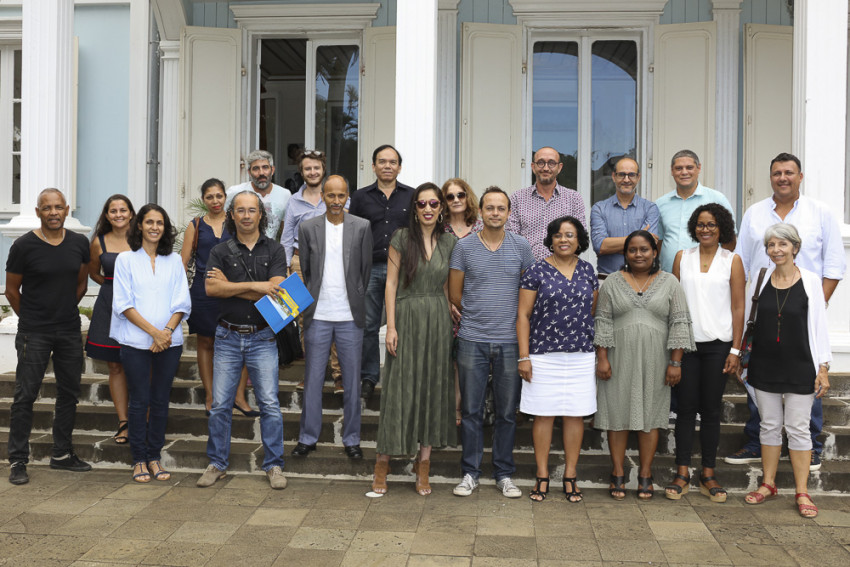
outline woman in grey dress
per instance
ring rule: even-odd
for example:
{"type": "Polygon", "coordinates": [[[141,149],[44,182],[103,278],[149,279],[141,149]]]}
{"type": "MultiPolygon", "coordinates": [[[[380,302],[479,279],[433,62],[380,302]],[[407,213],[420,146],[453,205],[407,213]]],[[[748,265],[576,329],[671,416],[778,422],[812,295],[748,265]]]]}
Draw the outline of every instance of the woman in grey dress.
{"type": "Polygon", "coordinates": [[[671,388],[681,380],[681,361],[684,351],[695,351],[692,326],[685,296],[680,284],[672,274],[660,271],[657,244],[652,233],[640,230],[629,234],[624,244],[625,265],[606,279],[600,289],[596,312],[594,344],[597,348],[597,410],[594,427],[607,431],[612,464],[609,494],[616,500],[625,499],[625,453],[629,431],[637,431],[639,444],[638,498],[647,500],[653,497],[652,464],[658,443],[659,429],[667,427],[671,388]]]}

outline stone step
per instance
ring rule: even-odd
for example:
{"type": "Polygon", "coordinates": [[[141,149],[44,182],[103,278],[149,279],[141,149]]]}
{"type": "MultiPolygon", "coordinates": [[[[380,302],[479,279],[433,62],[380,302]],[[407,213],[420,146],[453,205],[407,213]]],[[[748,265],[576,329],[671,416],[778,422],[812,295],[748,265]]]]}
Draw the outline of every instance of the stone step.
{"type": "MultiPolygon", "coordinates": [[[[360,461],[347,460],[340,446],[322,445],[306,458],[289,457],[293,444],[287,442],[285,472],[291,476],[334,476],[363,480],[364,492],[368,491],[374,464],[375,449],[364,448],[364,459],[360,461]]],[[[77,435],[76,440],[78,455],[98,468],[125,468],[129,476],[132,458],[128,447],[115,445],[108,437],[93,435],[77,435]]],[[[208,465],[204,440],[168,437],[163,454],[163,464],[170,470],[199,473],[208,465]]],[[[824,461],[821,471],[810,473],[809,488],[813,493],[833,492],[850,493],[850,461],[824,461]]],[[[583,487],[607,486],[611,465],[607,453],[583,454],[578,464],[578,481],[583,487]]],[[[432,452],[431,483],[446,485],[446,489],[460,480],[460,452],[457,448],[432,452]]],[[[761,465],[732,466],[719,461],[716,474],[728,490],[739,492],[755,488],[761,465]]],[[[229,470],[233,472],[254,472],[261,470],[263,454],[260,442],[232,442],[229,470]]],[[[411,458],[398,458],[391,462],[390,488],[409,490],[413,480],[411,458]]],[[[513,479],[526,488],[533,483],[536,467],[532,453],[516,452],[515,457],[517,470],[513,479]]],[[[38,464],[48,464],[53,440],[49,433],[34,433],[31,439],[32,461],[38,464]]],[[[657,493],[672,479],[675,466],[672,456],[656,455],[653,467],[657,493]]],[[[554,451],[550,456],[550,475],[553,481],[549,497],[561,498],[559,480],[563,473],[563,455],[554,451]]],[[[790,463],[784,458],[778,468],[777,482],[783,494],[792,494],[793,478],[790,463]]],[[[627,488],[632,498],[636,487],[637,453],[629,450],[626,461],[627,488]]],[[[485,450],[482,466],[482,480],[492,477],[491,453],[485,450]]],[[[5,459],[8,431],[0,428],[0,458],[5,459]]],[[[691,485],[693,491],[699,490],[696,475],[691,485]]]]}

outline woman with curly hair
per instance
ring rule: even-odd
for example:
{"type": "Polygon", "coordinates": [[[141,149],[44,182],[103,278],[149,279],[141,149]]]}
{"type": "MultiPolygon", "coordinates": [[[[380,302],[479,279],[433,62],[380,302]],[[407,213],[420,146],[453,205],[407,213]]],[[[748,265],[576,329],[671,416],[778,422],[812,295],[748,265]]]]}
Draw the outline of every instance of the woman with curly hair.
{"type": "Polygon", "coordinates": [[[158,205],[150,203],[141,208],[131,227],[128,239],[131,250],[120,254],[116,260],[112,317],[110,334],[121,346],[121,360],[126,372],[129,391],[129,436],[133,462],[133,479],[137,482],[149,482],[152,477],[161,481],[169,480],[171,475],[160,464],[160,453],[164,444],[171,386],[182,354],[183,336],[181,322],[191,313],[191,301],[188,284],[180,256],[172,251],[176,233],[165,210],[158,205]]]}

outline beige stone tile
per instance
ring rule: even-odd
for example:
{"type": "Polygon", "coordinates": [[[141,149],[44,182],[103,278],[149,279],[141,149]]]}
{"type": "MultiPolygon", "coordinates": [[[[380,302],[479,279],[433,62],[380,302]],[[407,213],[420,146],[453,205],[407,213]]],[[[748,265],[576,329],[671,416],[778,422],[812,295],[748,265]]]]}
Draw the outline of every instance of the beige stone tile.
{"type": "Polygon", "coordinates": [[[60,496],[56,496],[48,499],[32,507],[29,512],[40,514],[65,514],[76,515],[82,513],[100,500],[99,496],[82,499],[64,499],[60,496]]]}
{"type": "Polygon", "coordinates": [[[594,522],[598,521],[605,522],[613,521],[628,522],[645,522],[645,516],[639,507],[635,504],[625,501],[618,504],[599,504],[595,505],[587,504],[587,515],[594,522]]]}
{"type": "Polygon", "coordinates": [[[220,491],[213,486],[208,489],[202,489],[195,486],[174,486],[161,497],[157,501],[161,503],[182,503],[187,502],[191,503],[208,502],[212,500],[220,491]]]}
{"type": "Polygon", "coordinates": [[[250,525],[246,524],[239,527],[238,529],[227,541],[228,546],[232,545],[254,547],[274,547],[279,551],[286,546],[296,532],[298,528],[293,526],[255,525],[250,525]]]}
{"type": "Polygon", "coordinates": [[[408,556],[405,554],[397,554],[377,552],[367,552],[350,550],[344,556],[341,566],[344,567],[396,567],[406,565],[408,556]]]}
{"type": "Polygon", "coordinates": [[[425,512],[422,515],[417,532],[459,533],[468,534],[475,534],[477,529],[477,522],[478,518],[475,516],[438,514],[434,512],[425,512]]]}
{"type": "Polygon", "coordinates": [[[534,528],[536,537],[565,537],[586,538],[595,539],[595,534],[591,522],[586,519],[582,522],[569,523],[550,521],[540,521],[535,517],[534,528]]]}
{"type": "Polygon", "coordinates": [[[395,555],[400,554],[406,555],[409,553],[415,534],[411,532],[364,531],[358,531],[350,543],[349,550],[354,551],[372,553],[386,553],[395,555]]]}
{"type": "Polygon", "coordinates": [[[219,545],[200,543],[193,544],[175,541],[167,541],[159,544],[144,557],[141,563],[147,565],[156,565],[182,567],[204,566],[220,549],[219,545]]]}
{"type": "Polygon", "coordinates": [[[280,554],[281,548],[276,546],[272,547],[255,546],[240,543],[224,545],[215,553],[205,567],[229,567],[247,565],[251,567],[267,567],[271,566],[280,554]]]}
{"type": "Polygon", "coordinates": [[[662,550],[656,541],[651,537],[647,540],[630,540],[625,545],[623,541],[616,538],[612,539],[597,539],[597,544],[603,561],[623,561],[648,562],[659,562],[666,563],[666,559],[662,550]]]}
{"type": "Polygon", "coordinates": [[[798,546],[783,546],[789,555],[802,567],[845,567],[850,564],[850,551],[840,546],[834,545],[800,545],[798,546]]]}
{"type": "Polygon", "coordinates": [[[807,519],[800,516],[795,504],[791,498],[780,498],[751,508],[751,512],[755,517],[758,522],[764,525],[793,525],[804,526],[813,523],[811,519],[807,519]]]}
{"type": "Polygon", "coordinates": [[[804,526],[778,525],[765,525],[765,529],[770,533],[778,544],[788,547],[795,546],[816,546],[833,545],[834,543],[830,535],[821,528],[809,520],[809,524],[804,526]]]}
{"type": "Polygon", "coordinates": [[[732,561],[726,554],[720,544],[714,541],[658,541],[669,564],[677,564],[694,563],[706,565],[731,565],[732,561]]]}
{"type": "Polygon", "coordinates": [[[252,490],[234,489],[220,490],[216,492],[210,500],[210,504],[225,505],[246,506],[255,507],[260,505],[267,497],[270,488],[267,485],[264,490],[252,490]]]}
{"type": "Polygon", "coordinates": [[[80,560],[70,563],[70,567],[126,567],[126,564],[111,562],[90,561],[86,560],[80,560]]]}
{"type": "Polygon", "coordinates": [[[598,545],[593,537],[583,537],[568,533],[557,537],[545,536],[547,537],[537,537],[537,555],[539,559],[554,560],[562,560],[566,558],[579,558],[583,560],[601,562],[601,557],[598,545]]]}
{"type": "Polygon", "coordinates": [[[301,527],[290,540],[288,547],[307,549],[317,549],[337,551],[346,551],[355,535],[356,530],[332,530],[315,528],[301,527]]]}
{"type": "Polygon", "coordinates": [[[124,485],[126,482],[115,480],[102,480],[93,482],[88,480],[88,474],[85,481],[73,483],[56,494],[56,497],[71,499],[77,499],[93,497],[102,498],[107,496],[124,485]]]}
{"type": "Polygon", "coordinates": [[[17,533],[27,533],[48,534],[75,516],[68,514],[47,514],[21,513],[13,519],[0,526],[0,532],[17,533]]]}
{"type": "Polygon", "coordinates": [[[660,542],[669,540],[676,541],[692,541],[715,542],[714,537],[705,525],[701,522],[649,521],[649,526],[656,539],[660,542]]]}
{"type": "Polygon", "coordinates": [[[257,508],[251,515],[245,523],[250,526],[284,526],[295,527],[300,526],[309,511],[308,509],[291,509],[269,508],[257,508]]]}
{"type": "Polygon", "coordinates": [[[169,485],[148,483],[146,484],[134,483],[124,485],[109,494],[106,498],[125,500],[155,500],[161,497],[173,487],[169,485]]]}
{"type": "Polygon", "coordinates": [[[530,518],[502,517],[487,517],[483,516],[478,518],[476,535],[498,536],[501,535],[508,536],[531,537],[535,535],[534,528],[534,524],[530,518]]]}
{"type": "Polygon", "coordinates": [[[702,521],[695,509],[689,506],[680,503],[678,504],[672,504],[661,506],[652,506],[642,505],[640,509],[647,521],[686,522],[698,522],[702,521]]]}
{"type": "MultiPolygon", "coordinates": [[[[264,474],[259,473],[247,474],[229,474],[225,479],[229,479],[227,483],[222,484],[220,488],[239,490],[270,490],[267,478],[264,474]]],[[[321,485],[326,483],[320,481],[321,485]]],[[[220,482],[213,486],[218,486],[220,482]]],[[[298,482],[303,484],[303,481],[298,482]]]]}
{"type": "Polygon", "coordinates": [[[370,508],[362,518],[359,525],[359,529],[377,531],[399,531],[404,532],[408,531],[415,532],[420,524],[421,513],[417,511],[415,512],[396,512],[374,511],[370,508]]]}
{"type": "MultiPolygon", "coordinates": [[[[5,558],[9,558],[17,555],[31,547],[40,545],[47,535],[33,534],[10,534],[2,533],[0,536],[0,562],[5,558]]],[[[1,501],[3,496],[0,496],[1,501]]]]}
{"type": "Polygon", "coordinates": [[[216,522],[242,524],[255,512],[252,507],[218,505],[202,502],[172,502],[168,503],[156,501],[135,515],[136,517],[157,520],[163,518],[167,518],[171,520],[190,521],[201,521],[205,519],[214,518],[216,522]]]}
{"type": "Polygon", "coordinates": [[[131,518],[110,534],[112,538],[120,539],[164,541],[180,527],[183,522],[176,520],[167,520],[163,519],[155,521],[144,519],[131,518]]]}
{"type": "Polygon", "coordinates": [[[731,524],[746,525],[752,525],[758,522],[757,518],[752,514],[750,509],[742,508],[728,508],[725,504],[721,506],[701,507],[694,509],[701,520],[707,524],[722,524],[727,525],[731,524]]]}
{"type": "Polygon", "coordinates": [[[654,539],[652,531],[647,522],[642,520],[628,521],[599,521],[594,519],[592,522],[593,530],[598,540],[603,541],[632,540],[650,540],[654,539]]]}
{"type": "Polygon", "coordinates": [[[108,536],[117,529],[124,523],[124,519],[115,517],[106,516],[80,515],[72,518],[68,521],[55,528],[51,533],[55,535],[82,536],[91,536],[96,533],[100,538],[108,536]]]}
{"type": "Polygon", "coordinates": [[[82,560],[137,564],[146,555],[157,546],[157,542],[147,540],[106,538],[99,541],[81,557],[82,560]]]}
{"type": "Polygon", "coordinates": [[[67,559],[52,559],[36,558],[26,556],[22,557],[17,557],[10,559],[10,565],[13,564],[17,567],[67,567],[75,563],[73,560],[67,559]]]}
{"type": "Polygon", "coordinates": [[[184,523],[166,540],[172,542],[181,542],[219,544],[225,541],[235,533],[239,526],[234,524],[189,521],[184,523]]]}
{"type": "Polygon", "coordinates": [[[833,539],[839,545],[850,545],[850,528],[846,527],[825,527],[824,530],[826,533],[830,534],[833,539]]]}
{"type": "Polygon", "coordinates": [[[798,564],[783,548],[777,545],[763,545],[722,543],[721,546],[729,558],[735,566],[794,566],[798,564]]]}
{"type": "Polygon", "coordinates": [[[281,553],[273,565],[276,567],[338,567],[342,562],[345,552],[340,550],[308,549],[286,547],[281,553]]]}
{"type": "Polygon", "coordinates": [[[765,528],[759,524],[746,525],[742,524],[719,524],[715,523],[705,525],[719,543],[753,544],[768,545],[776,544],[775,540],[765,528]]]}
{"type": "MultiPolygon", "coordinates": [[[[314,507],[318,509],[334,509],[357,510],[365,511],[369,507],[371,499],[367,498],[364,491],[358,494],[340,494],[324,493],[316,500],[314,500],[314,507]]],[[[382,500],[388,498],[386,495],[382,500]]]]}
{"type": "Polygon", "coordinates": [[[537,561],[532,559],[501,558],[497,557],[481,557],[477,556],[473,558],[472,567],[537,567],[537,561]]]}
{"type": "Polygon", "coordinates": [[[313,527],[329,529],[348,529],[357,530],[366,511],[360,510],[352,510],[322,509],[314,508],[308,512],[301,525],[307,527],[313,527]]]}
{"type": "Polygon", "coordinates": [[[824,509],[821,505],[821,500],[819,497],[817,504],[819,508],[819,513],[815,520],[816,523],[821,526],[846,527],[850,527],[850,512],[837,511],[837,510],[824,509]]]}
{"type": "Polygon", "coordinates": [[[410,555],[407,563],[407,567],[470,567],[472,559],[471,557],[439,556],[440,555],[410,555]]]}
{"type": "Polygon", "coordinates": [[[104,498],[83,512],[82,515],[90,515],[113,516],[128,519],[150,505],[151,502],[146,500],[131,500],[117,499],[119,500],[104,498]]]}
{"type": "Polygon", "coordinates": [[[25,561],[35,565],[44,564],[53,561],[66,561],[71,562],[80,558],[97,543],[97,538],[90,537],[47,535],[38,544],[22,552],[12,559],[11,564],[19,564],[25,561]]]}
{"type": "Polygon", "coordinates": [[[415,535],[410,551],[411,554],[432,555],[471,556],[473,552],[475,540],[475,535],[472,533],[447,533],[432,531],[423,531],[421,528],[415,535]]]}
{"type": "Polygon", "coordinates": [[[474,553],[476,557],[516,558],[527,559],[537,559],[537,548],[535,538],[531,537],[499,536],[479,536],[475,537],[475,544],[474,553]]]}
{"type": "Polygon", "coordinates": [[[516,518],[533,518],[533,509],[531,501],[523,498],[519,499],[509,499],[503,497],[497,500],[479,500],[477,507],[476,514],[480,517],[484,516],[489,517],[498,516],[516,518]]]}
{"type": "Polygon", "coordinates": [[[604,564],[600,561],[580,561],[560,559],[540,559],[538,562],[539,567],[602,567],[604,564]]]}

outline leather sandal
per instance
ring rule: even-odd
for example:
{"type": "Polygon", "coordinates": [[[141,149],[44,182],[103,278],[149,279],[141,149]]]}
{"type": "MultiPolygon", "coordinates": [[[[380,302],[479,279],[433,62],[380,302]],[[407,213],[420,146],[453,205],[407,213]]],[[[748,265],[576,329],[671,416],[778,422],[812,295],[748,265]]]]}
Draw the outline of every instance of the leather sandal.
{"type": "Polygon", "coordinates": [[[113,439],[116,444],[127,444],[129,440],[127,432],[128,432],[128,420],[119,420],[117,432],[114,434],[113,439]]]}
{"type": "Polygon", "coordinates": [[[374,476],[372,486],[373,493],[384,494],[387,492],[387,475],[389,471],[389,461],[377,460],[374,469],[374,476]]]}
{"type": "Polygon", "coordinates": [[[609,483],[614,486],[609,488],[609,494],[611,498],[617,501],[621,501],[625,499],[626,492],[625,485],[625,475],[617,476],[611,473],[609,483]]]}
{"type": "Polygon", "coordinates": [[[700,493],[708,497],[712,502],[719,503],[725,502],[727,498],[727,493],[725,489],[720,486],[709,488],[705,485],[712,481],[717,481],[716,477],[712,476],[708,477],[704,477],[700,476],[700,493]]]}
{"type": "Polygon", "coordinates": [[[151,475],[148,469],[146,462],[142,461],[134,464],[133,473],[133,481],[140,483],[149,483],[151,480],[151,475]],[[136,470],[140,471],[137,474],[136,470]]]}
{"type": "Polygon", "coordinates": [[[416,492],[422,496],[430,495],[432,490],[429,482],[430,460],[421,461],[416,460],[413,465],[413,472],[416,474],[415,487],[416,492]]]}
{"type": "Polygon", "coordinates": [[[171,477],[171,473],[163,468],[159,460],[148,461],[148,469],[152,474],[154,479],[158,481],[168,481],[171,477]]]}
{"type": "Polygon", "coordinates": [[[757,491],[752,491],[745,496],[745,503],[753,505],[760,504],[777,496],[779,490],[773,485],[769,485],[765,483],[760,483],[759,488],[764,487],[769,491],[769,495],[765,495],[757,491]]]}
{"type": "Polygon", "coordinates": [[[815,518],[818,514],[818,509],[811,498],[808,493],[796,493],[795,496],[795,501],[801,498],[807,498],[812,504],[805,504],[797,502],[798,510],[802,517],[811,519],[815,518]]]}
{"type": "Polygon", "coordinates": [[[668,485],[665,489],[665,497],[672,500],[679,500],[689,492],[690,487],[691,475],[687,476],[677,473],[674,478],[674,482],[668,485]],[[675,483],[675,478],[684,481],[685,485],[679,485],[675,483]]]}
{"type": "Polygon", "coordinates": [[[578,490],[577,483],[577,478],[575,477],[569,478],[566,477],[562,478],[563,488],[564,493],[568,502],[573,503],[577,503],[582,501],[583,497],[582,493],[578,490]],[[572,485],[572,491],[567,491],[567,487],[568,483],[572,485]]]}
{"type": "Polygon", "coordinates": [[[638,476],[638,488],[637,493],[639,499],[645,500],[649,500],[653,498],[654,492],[654,482],[652,476],[646,477],[642,477],[638,476]]]}
{"type": "Polygon", "coordinates": [[[537,484],[534,485],[534,490],[528,493],[528,497],[537,502],[542,502],[546,499],[546,495],[549,494],[549,476],[537,476],[537,484]],[[546,484],[546,490],[543,490],[543,485],[544,481],[546,484]]]}

